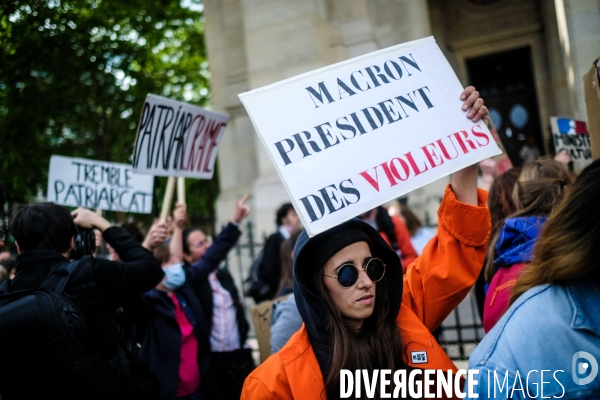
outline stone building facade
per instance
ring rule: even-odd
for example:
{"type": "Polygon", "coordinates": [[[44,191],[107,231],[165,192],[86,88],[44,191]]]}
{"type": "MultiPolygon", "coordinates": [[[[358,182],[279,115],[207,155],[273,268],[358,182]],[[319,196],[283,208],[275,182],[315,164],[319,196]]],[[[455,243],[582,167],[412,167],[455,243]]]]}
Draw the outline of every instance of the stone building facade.
{"type": "MultiPolygon", "coordinates": [[[[229,218],[236,199],[245,193],[251,194],[252,218],[259,234],[275,231],[274,214],[277,207],[289,199],[237,95],[244,92],[308,71],[396,44],[433,35],[464,85],[475,84],[494,113],[494,122],[512,157],[516,157],[521,144],[530,135],[543,154],[553,152],[548,128],[550,116],[558,115],[586,119],[582,77],[600,53],[600,0],[205,0],[206,38],[211,72],[214,110],[230,114],[231,120],[221,144],[218,156],[221,192],[217,207],[218,226],[229,218]]],[[[421,217],[428,216],[430,222],[436,223],[436,209],[448,178],[408,194],[408,203],[421,217]]]]}

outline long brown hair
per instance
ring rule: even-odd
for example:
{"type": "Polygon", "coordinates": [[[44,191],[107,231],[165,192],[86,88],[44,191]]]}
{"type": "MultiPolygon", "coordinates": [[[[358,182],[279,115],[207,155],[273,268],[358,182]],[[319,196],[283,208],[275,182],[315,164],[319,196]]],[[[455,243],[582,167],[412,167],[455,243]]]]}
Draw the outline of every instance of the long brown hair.
{"type": "Polygon", "coordinates": [[[569,189],[564,200],[551,215],[534,248],[534,256],[532,262],[513,288],[510,300],[511,304],[523,293],[535,286],[547,283],[562,283],[588,276],[600,285],[600,260],[598,251],[600,244],[600,209],[598,201],[600,197],[600,160],[596,160],[581,173],[569,189]]]}
{"type": "Polygon", "coordinates": [[[492,227],[496,226],[508,216],[513,214],[517,210],[513,200],[513,190],[521,172],[521,167],[515,167],[496,177],[490,188],[488,198],[488,205],[491,217],[492,227]]]}
{"type": "Polygon", "coordinates": [[[280,282],[275,296],[279,296],[284,288],[293,288],[293,253],[294,247],[299,236],[302,231],[297,231],[282,243],[280,251],[281,267],[280,282]]]}
{"type": "MultiPolygon", "coordinates": [[[[529,216],[548,216],[564,197],[565,187],[572,181],[565,165],[549,157],[543,157],[524,167],[513,189],[512,199],[517,211],[509,218],[529,216]]],[[[490,282],[496,271],[494,260],[496,258],[495,249],[504,220],[495,227],[493,236],[490,240],[486,256],[485,275],[486,282],[490,282]]]]}
{"type": "MultiPolygon", "coordinates": [[[[390,310],[388,294],[390,282],[385,277],[380,281],[376,283],[376,299],[373,314],[363,322],[361,329],[357,332],[346,323],[339,309],[335,306],[323,281],[324,268],[322,268],[314,277],[312,282],[317,294],[324,300],[328,311],[328,321],[327,332],[332,338],[331,367],[325,381],[325,388],[328,399],[339,399],[340,379],[340,369],[347,369],[351,371],[366,369],[371,373],[375,369],[409,369],[402,359],[402,348],[399,330],[395,321],[395,315],[390,315],[390,310]]],[[[366,393],[362,391],[362,398],[366,398],[366,393]]]]}
{"type": "Polygon", "coordinates": [[[400,212],[404,219],[406,227],[410,233],[411,237],[415,235],[419,229],[424,225],[419,218],[414,214],[410,208],[406,206],[401,204],[400,207],[400,212]]]}

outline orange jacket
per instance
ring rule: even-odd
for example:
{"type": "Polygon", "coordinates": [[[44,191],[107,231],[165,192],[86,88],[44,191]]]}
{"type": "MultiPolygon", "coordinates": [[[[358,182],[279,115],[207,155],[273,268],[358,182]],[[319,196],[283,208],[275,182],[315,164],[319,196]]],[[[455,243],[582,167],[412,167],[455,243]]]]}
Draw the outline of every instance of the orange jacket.
{"type": "MultiPolygon", "coordinates": [[[[487,192],[478,189],[478,206],[465,205],[457,201],[449,185],[438,211],[439,223],[436,237],[428,243],[423,252],[408,269],[403,278],[403,295],[399,313],[396,320],[399,328],[404,348],[403,358],[407,364],[420,369],[450,369],[456,372],[457,368],[431,334],[464,298],[477,279],[485,257],[486,246],[491,226],[489,211],[486,206],[487,192]],[[426,352],[427,362],[412,363],[411,352],[426,352]]],[[[318,399],[326,397],[323,377],[304,325],[279,352],[271,356],[246,378],[241,400],[272,399],[318,399]]]]}

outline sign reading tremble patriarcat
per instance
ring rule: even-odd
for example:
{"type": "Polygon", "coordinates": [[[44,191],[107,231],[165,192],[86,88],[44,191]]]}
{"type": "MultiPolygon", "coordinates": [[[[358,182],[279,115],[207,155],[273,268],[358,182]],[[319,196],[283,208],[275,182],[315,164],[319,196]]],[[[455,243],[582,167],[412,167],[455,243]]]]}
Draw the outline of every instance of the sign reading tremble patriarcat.
{"type": "Polygon", "coordinates": [[[52,155],[50,163],[47,200],[62,205],[78,207],[97,208],[109,211],[117,211],[139,213],[151,213],[154,180],[152,176],[135,174],[131,165],[78,158],[74,158],[52,155]]]}

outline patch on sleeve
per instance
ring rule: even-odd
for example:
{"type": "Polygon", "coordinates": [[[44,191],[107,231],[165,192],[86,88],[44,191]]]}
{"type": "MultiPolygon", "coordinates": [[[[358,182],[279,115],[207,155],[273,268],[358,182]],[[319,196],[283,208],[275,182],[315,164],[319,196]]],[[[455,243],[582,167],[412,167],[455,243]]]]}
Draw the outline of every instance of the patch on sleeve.
{"type": "Polygon", "coordinates": [[[411,352],[411,359],[413,364],[417,364],[426,363],[428,362],[427,355],[426,351],[414,351],[416,352],[411,352]]]}

